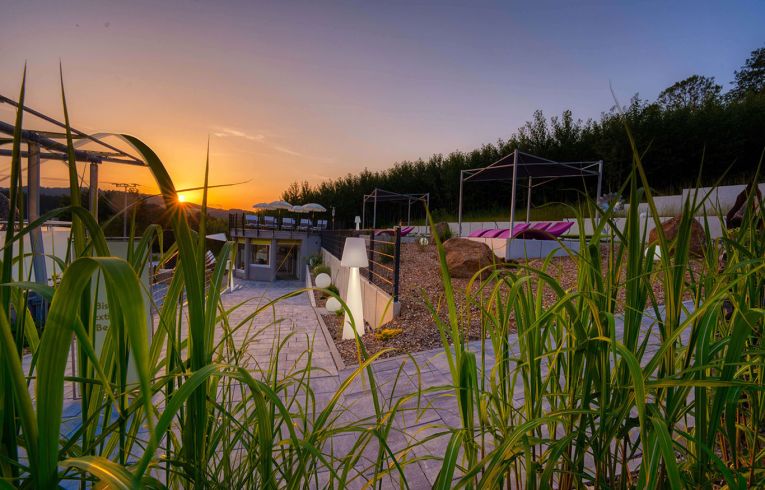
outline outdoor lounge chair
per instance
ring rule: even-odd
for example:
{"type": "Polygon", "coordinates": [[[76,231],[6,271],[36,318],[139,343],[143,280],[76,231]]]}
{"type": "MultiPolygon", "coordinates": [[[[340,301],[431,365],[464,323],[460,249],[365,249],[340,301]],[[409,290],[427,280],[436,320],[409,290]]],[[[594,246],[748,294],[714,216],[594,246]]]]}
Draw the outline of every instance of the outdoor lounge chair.
{"type": "Polygon", "coordinates": [[[574,223],[572,222],[560,222],[552,224],[546,231],[555,237],[560,237],[570,229],[571,229],[574,223]]]}
{"type": "Polygon", "coordinates": [[[296,223],[294,218],[284,217],[286,218],[282,218],[281,227],[283,229],[288,229],[290,230],[295,228],[296,223]]]}
{"type": "Polygon", "coordinates": [[[275,217],[271,216],[264,216],[263,219],[263,226],[267,228],[276,228],[276,222],[275,217]]]}
{"type": "Polygon", "coordinates": [[[298,227],[298,229],[302,230],[306,230],[310,228],[311,226],[311,222],[309,219],[305,218],[301,218],[298,227]]]}
{"type": "Polygon", "coordinates": [[[487,229],[481,228],[483,229],[474,230],[467,236],[470,237],[480,237],[485,233],[489,231],[491,231],[491,229],[487,229]]]}
{"type": "Polygon", "coordinates": [[[323,220],[317,220],[317,222],[316,229],[322,230],[326,230],[327,228],[328,222],[329,221],[321,219],[323,220]]]}
{"type": "Polygon", "coordinates": [[[539,223],[534,223],[528,228],[531,229],[535,230],[546,231],[551,225],[552,227],[552,223],[546,222],[537,222],[539,223]]]}
{"type": "MultiPolygon", "coordinates": [[[[528,229],[530,224],[526,223],[518,223],[513,226],[513,237],[517,236],[520,233],[528,229]]],[[[505,238],[505,239],[510,237],[510,229],[505,229],[495,238],[505,238]]]]}
{"type": "Polygon", "coordinates": [[[245,220],[245,226],[249,228],[253,228],[258,227],[259,223],[259,217],[255,215],[246,215],[245,220]]]}

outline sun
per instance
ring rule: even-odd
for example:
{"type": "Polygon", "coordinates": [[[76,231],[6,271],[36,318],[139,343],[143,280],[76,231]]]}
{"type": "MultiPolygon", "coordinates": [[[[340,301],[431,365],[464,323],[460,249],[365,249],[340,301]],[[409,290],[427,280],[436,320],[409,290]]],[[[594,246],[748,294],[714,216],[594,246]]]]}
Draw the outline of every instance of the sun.
{"type": "Polygon", "coordinates": [[[185,203],[187,198],[186,197],[184,194],[179,194],[178,197],[178,202],[181,203],[185,203]]]}

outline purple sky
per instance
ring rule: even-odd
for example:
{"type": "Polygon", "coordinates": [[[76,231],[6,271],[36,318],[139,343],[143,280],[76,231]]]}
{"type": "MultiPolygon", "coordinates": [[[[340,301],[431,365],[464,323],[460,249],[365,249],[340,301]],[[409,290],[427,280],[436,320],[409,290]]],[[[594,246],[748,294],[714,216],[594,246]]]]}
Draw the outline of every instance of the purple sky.
{"type": "MultiPolygon", "coordinates": [[[[398,161],[471,148],[509,136],[539,108],[549,116],[570,108],[578,118],[596,117],[614,104],[609,84],[623,102],[636,92],[651,100],[666,86],[695,73],[714,77],[726,87],[751,51],[765,44],[765,2],[342,2],[58,2],[18,2],[0,7],[0,93],[16,98],[25,60],[29,69],[28,105],[61,116],[57,61],[63,61],[72,124],[87,131],[131,132],[153,147],[168,166],[179,188],[201,184],[207,135],[211,135],[211,184],[253,179],[248,185],[211,192],[212,204],[248,207],[254,202],[275,199],[292,180],[315,182],[363,169],[383,169],[398,161]]],[[[102,172],[106,181],[143,182],[146,191],[151,189],[148,173],[130,168],[111,168],[102,172]]],[[[58,185],[59,164],[43,171],[45,185],[58,185]]],[[[0,108],[0,119],[10,121],[11,113],[0,108]]]]}

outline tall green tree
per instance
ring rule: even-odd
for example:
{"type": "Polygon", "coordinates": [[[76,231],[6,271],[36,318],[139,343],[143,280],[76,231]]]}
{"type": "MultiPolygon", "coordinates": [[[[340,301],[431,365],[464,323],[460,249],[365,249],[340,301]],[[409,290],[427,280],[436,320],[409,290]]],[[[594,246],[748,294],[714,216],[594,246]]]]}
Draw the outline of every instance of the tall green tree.
{"type": "Polygon", "coordinates": [[[722,88],[722,86],[714,82],[714,77],[707,77],[699,75],[693,75],[683,80],[675,83],[661,92],[656,102],[666,109],[670,110],[683,109],[698,109],[705,105],[719,101],[722,88]]]}
{"type": "Polygon", "coordinates": [[[749,95],[759,95],[765,93],[765,46],[751,52],[750,56],[740,70],[735,72],[734,87],[729,94],[735,99],[740,99],[749,95]]]}

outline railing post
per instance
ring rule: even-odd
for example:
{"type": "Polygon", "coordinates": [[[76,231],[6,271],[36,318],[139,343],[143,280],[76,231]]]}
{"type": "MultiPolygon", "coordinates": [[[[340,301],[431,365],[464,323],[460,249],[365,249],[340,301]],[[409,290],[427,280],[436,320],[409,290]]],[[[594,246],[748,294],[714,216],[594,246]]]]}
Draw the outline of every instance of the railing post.
{"type": "Polygon", "coordinates": [[[400,258],[401,246],[401,227],[396,225],[395,230],[394,262],[393,279],[393,299],[394,303],[397,303],[399,298],[400,258]]]}
{"type": "MultiPolygon", "coordinates": [[[[371,284],[375,284],[374,275],[374,265],[376,260],[376,247],[374,229],[370,230],[370,238],[369,242],[370,246],[369,254],[370,252],[368,271],[368,279],[371,284]]],[[[358,234],[360,232],[355,232],[358,234]]]]}

